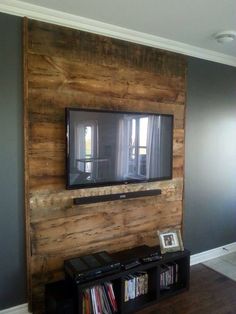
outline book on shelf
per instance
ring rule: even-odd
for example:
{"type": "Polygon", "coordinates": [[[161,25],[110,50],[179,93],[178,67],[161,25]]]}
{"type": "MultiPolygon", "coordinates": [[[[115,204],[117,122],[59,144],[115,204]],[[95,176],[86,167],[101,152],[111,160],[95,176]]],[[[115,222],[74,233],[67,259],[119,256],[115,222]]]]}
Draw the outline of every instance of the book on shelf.
{"type": "Polygon", "coordinates": [[[92,306],[91,308],[92,304],[90,295],[90,291],[89,289],[85,289],[87,290],[83,291],[83,312],[84,314],[88,314],[92,312],[92,306]]]}
{"type": "Polygon", "coordinates": [[[104,285],[105,289],[107,293],[108,299],[111,305],[111,307],[114,313],[116,313],[118,310],[117,303],[114,292],[112,283],[110,282],[105,282],[104,285]]]}
{"type": "Polygon", "coordinates": [[[138,272],[131,275],[131,274],[126,276],[124,283],[124,301],[126,302],[130,300],[134,299],[140,296],[148,293],[148,276],[147,272],[138,272]]]}
{"type": "Polygon", "coordinates": [[[106,283],[88,288],[83,291],[82,294],[83,299],[82,300],[82,306],[83,314],[111,314],[116,313],[118,312],[118,308],[117,303],[114,292],[113,285],[111,282],[106,282],[106,283]]]}
{"type": "Polygon", "coordinates": [[[161,265],[160,278],[160,286],[161,290],[167,290],[171,288],[172,286],[178,282],[178,273],[179,269],[178,268],[178,264],[174,262],[174,263],[163,264],[161,265]]]}
{"type": "Polygon", "coordinates": [[[100,290],[102,295],[103,307],[104,314],[108,314],[112,313],[112,312],[108,298],[105,290],[104,286],[100,286],[100,290]]]}

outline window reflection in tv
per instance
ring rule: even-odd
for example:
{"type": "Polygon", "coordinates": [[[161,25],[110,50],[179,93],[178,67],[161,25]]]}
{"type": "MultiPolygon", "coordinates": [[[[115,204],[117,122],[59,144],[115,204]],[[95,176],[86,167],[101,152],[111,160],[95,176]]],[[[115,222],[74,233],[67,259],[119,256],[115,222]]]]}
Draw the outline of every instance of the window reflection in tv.
{"type": "Polygon", "coordinates": [[[173,115],[142,113],[116,112],[74,109],[66,108],[67,147],[67,188],[77,188],[139,182],[163,180],[172,178],[172,156],[173,134],[173,115]]]}

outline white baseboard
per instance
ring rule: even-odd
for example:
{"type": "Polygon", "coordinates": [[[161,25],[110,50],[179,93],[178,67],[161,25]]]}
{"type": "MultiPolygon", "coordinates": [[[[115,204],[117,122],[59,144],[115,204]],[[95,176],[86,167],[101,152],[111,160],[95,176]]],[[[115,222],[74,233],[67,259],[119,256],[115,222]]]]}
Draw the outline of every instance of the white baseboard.
{"type": "Polygon", "coordinates": [[[0,311],[0,314],[26,314],[30,313],[28,311],[28,304],[26,303],[24,304],[23,304],[13,307],[3,310],[0,311]]]}
{"type": "Polygon", "coordinates": [[[190,265],[192,266],[201,263],[205,262],[214,258],[215,258],[234,252],[236,252],[236,242],[234,242],[217,248],[202,252],[197,254],[191,255],[190,260],[190,265]]]}

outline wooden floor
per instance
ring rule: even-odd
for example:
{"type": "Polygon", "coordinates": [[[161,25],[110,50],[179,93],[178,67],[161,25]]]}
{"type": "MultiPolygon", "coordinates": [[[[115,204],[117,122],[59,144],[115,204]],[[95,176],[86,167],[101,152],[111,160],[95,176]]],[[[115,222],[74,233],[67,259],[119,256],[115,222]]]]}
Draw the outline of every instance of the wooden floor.
{"type": "Polygon", "coordinates": [[[139,312],[139,314],[211,314],[236,314],[236,282],[212,270],[201,264],[191,267],[190,291],[178,295],[167,300],[162,301],[158,305],[150,307],[139,312]]]}

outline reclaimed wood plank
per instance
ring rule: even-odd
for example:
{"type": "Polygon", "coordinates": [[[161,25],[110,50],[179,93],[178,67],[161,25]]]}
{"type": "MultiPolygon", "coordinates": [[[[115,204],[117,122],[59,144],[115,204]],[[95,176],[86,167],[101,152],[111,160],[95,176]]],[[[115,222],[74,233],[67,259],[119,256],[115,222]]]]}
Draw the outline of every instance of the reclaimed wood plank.
{"type": "Polygon", "coordinates": [[[156,245],[158,241],[156,230],[168,227],[181,228],[182,222],[184,151],[184,134],[186,90],[186,59],[182,56],[156,49],[41,22],[30,20],[25,22],[24,38],[25,42],[24,52],[25,58],[24,68],[25,102],[25,164],[27,252],[29,299],[34,313],[42,313],[43,305],[44,284],[62,278],[63,274],[63,261],[67,258],[101,250],[112,252],[142,244],[156,245]],[[75,190],[65,190],[65,107],[142,112],[174,114],[173,159],[173,179],[166,181],[75,190]],[[161,188],[162,194],[155,197],[145,197],[140,200],[128,200],[78,206],[73,205],[73,198],[78,197],[129,192],[156,188],[161,188]]]}

